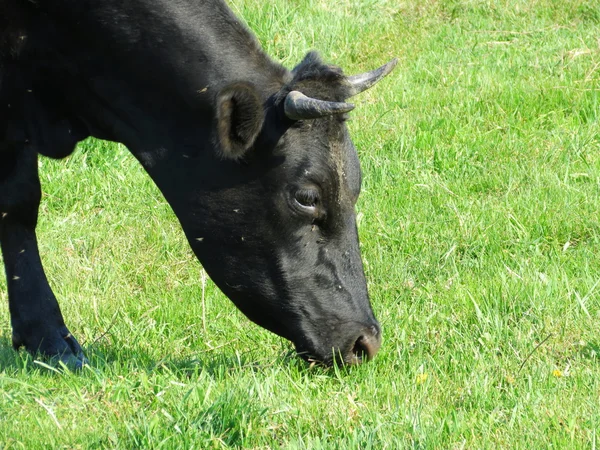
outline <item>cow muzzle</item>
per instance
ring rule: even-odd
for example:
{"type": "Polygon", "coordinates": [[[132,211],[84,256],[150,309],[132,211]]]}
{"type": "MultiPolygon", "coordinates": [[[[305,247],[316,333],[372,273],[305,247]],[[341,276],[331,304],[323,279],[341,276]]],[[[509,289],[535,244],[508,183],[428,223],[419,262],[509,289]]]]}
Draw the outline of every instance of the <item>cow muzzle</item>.
{"type": "Polygon", "coordinates": [[[297,347],[298,354],[312,364],[324,365],[326,366],[335,365],[357,365],[373,359],[381,347],[381,332],[379,324],[375,322],[369,325],[353,326],[358,324],[349,324],[344,326],[346,333],[342,340],[343,344],[331,345],[324,345],[320,346],[321,350],[303,351],[297,347]]]}

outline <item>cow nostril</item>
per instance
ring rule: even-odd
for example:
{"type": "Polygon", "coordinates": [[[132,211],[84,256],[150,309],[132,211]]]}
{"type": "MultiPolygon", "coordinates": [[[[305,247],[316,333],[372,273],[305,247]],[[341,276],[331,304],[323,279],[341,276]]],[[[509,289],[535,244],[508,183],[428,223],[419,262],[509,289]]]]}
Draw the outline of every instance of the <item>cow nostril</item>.
{"type": "Polygon", "coordinates": [[[352,351],[353,356],[356,362],[361,363],[365,358],[370,359],[368,356],[369,352],[368,347],[365,343],[365,338],[361,335],[354,344],[352,351]]]}
{"type": "Polygon", "coordinates": [[[355,342],[352,350],[354,362],[359,363],[373,359],[379,348],[379,346],[376,339],[364,336],[360,336],[355,342]]]}
{"type": "Polygon", "coordinates": [[[355,363],[359,363],[373,359],[380,347],[381,343],[381,334],[377,326],[372,326],[363,330],[363,332],[356,340],[352,348],[351,360],[355,363]]]}

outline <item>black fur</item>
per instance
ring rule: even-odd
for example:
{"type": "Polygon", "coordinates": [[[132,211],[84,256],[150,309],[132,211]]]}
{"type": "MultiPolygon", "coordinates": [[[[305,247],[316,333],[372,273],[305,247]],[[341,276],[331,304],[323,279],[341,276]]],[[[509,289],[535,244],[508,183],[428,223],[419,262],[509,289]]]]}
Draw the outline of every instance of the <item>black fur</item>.
{"type": "Polygon", "coordinates": [[[177,215],[192,248],[213,280],[251,320],[291,340],[302,355],[329,362],[336,351],[347,361],[355,357],[357,342],[370,339],[377,350],[380,330],[371,310],[360,258],[354,208],[361,183],[357,156],[342,118],[333,116],[295,124],[284,116],[282,102],[292,88],[322,100],[343,101],[351,92],[341,69],[323,64],[316,53],[311,53],[291,72],[269,59],[250,32],[220,0],[4,0],[0,2],[0,240],[6,269],[14,344],[80,365],[85,361],[78,343],[68,331],[40,263],[35,232],[40,193],[37,166],[38,155],[65,157],[81,139],[92,136],[124,143],[152,177],[177,215]],[[311,190],[320,214],[306,214],[294,199],[297,191],[311,190]]]}

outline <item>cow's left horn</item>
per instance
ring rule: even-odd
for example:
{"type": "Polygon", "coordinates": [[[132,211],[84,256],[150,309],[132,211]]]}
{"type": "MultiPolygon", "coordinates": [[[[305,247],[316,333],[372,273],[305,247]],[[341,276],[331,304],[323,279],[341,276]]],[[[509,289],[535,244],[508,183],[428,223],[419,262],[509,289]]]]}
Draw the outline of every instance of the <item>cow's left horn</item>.
{"type": "Polygon", "coordinates": [[[343,102],[334,102],[315,99],[307,96],[298,91],[292,91],[287,94],[284,104],[284,111],[286,116],[293,120],[299,120],[314,119],[330,115],[345,113],[353,110],[355,105],[343,102]]]}
{"type": "Polygon", "coordinates": [[[398,59],[394,57],[391,61],[375,70],[365,73],[348,77],[347,79],[352,87],[352,96],[356,95],[368,89],[390,73],[394,68],[397,65],[398,59]]]}

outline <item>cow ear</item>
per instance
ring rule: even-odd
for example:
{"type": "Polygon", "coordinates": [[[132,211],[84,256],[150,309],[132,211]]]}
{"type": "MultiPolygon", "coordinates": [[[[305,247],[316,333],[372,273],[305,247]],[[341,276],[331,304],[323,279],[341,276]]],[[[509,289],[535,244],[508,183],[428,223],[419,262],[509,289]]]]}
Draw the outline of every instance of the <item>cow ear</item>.
{"type": "Polygon", "coordinates": [[[229,85],[222,89],[217,96],[217,121],[218,135],[223,156],[230,159],[239,159],[252,147],[262,128],[264,120],[264,113],[262,101],[256,88],[248,83],[237,82],[229,85]]]}

